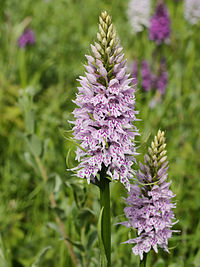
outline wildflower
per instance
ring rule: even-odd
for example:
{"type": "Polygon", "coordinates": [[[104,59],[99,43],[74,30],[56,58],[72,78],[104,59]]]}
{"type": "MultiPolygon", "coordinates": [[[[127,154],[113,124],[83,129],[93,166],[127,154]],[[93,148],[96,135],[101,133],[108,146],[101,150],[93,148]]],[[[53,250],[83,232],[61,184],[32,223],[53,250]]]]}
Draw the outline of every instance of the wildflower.
{"type": "Polygon", "coordinates": [[[185,0],[184,2],[185,18],[189,23],[195,25],[193,24],[197,24],[200,20],[200,0],[185,0]]]}
{"type": "Polygon", "coordinates": [[[128,16],[134,33],[141,32],[144,28],[145,27],[149,27],[150,15],[151,0],[130,0],[129,4],[128,11],[127,10],[128,16]]]}
{"type": "Polygon", "coordinates": [[[24,48],[29,44],[33,45],[35,42],[35,35],[33,30],[29,29],[25,30],[19,38],[18,41],[19,47],[24,48]]]}
{"type": "Polygon", "coordinates": [[[144,155],[144,165],[140,163],[140,170],[137,172],[138,184],[132,185],[126,202],[129,206],[124,209],[128,221],[121,223],[127,227],[135,228],[137,231],[138,237],[129,240],[123,243],[136,244],[132,249],[133,253],[136,255],[140,255],[141,261],[143,258],[143,252],[148,253],[152,247],[157,254],[158,251],[157,245],[158,246],[168,252],[168,240],[172,235],[173,230],[170,230],[175,223],[171,221],[175,218],[172,209],[176,207],[176,204],[172,203],[171,199],[175,196],[171,190],[169,189],[171,182],[167,182],[167,174],[168,164],[165,147],[166,147],[164,133],[159,130],[148,150],[148,155],[144,155]]]}
{"type": "Polygon", "coordinates": [[[170,35],[170,20],[168,12],[166,6],[161,2],[158,3],[156,7],[155,13],[151,19],[150,27],[149,32],[149,38],[150,40],[154,40],[160,45],[163,41],[167,41],[170,35]]]}
{"type": "Polygon", "coordinates": [[[152,75],[148,62],[145,60],[142,61],[141,71],[142,83],[142,87],[144,90],[145,91],[149,91],[151,88],[152,75]]]}
{"type": "Polygon", "coordinates": [[[168,74],[166,70],[166,64],[164,59],[162,59],[160,65],[159,75],[158,76],[156,82],[156,90],[157,88],[162,95],[165,93],[165,92],[168,80],[168,74]]]}
{"type": "Polygon", "coordinates": [[[131,167],[135,158],[134,137],[138,134],[138,130],[132,126],[132,122],[136,120],[135,116],[137,113],[134,108],[135,100],[134,90],[131,85],[132,80],[126,72],[126,61],[118,40],[117,36],[110,17],[106,12],[102,12],[99,21],[99,31],[97,34],[98,43],[91,44],[92,55],[86,55],[87,61],[85,77],[80,76],[79,82],[81,86],[78,89],[78,93],[75,102],[78,107],[73,112],[75,118],[74,125],[74,137],[79,143],[76,152],[76,159],[80,162],[77,168],[77,175],[82,178],[86,177],[88,183],[96,181],[96,175],[104,168],[106,175],[113,180],[120,180],[128,190],[130,186],[129,180],[133,177],[134,172],[131,167]]]}

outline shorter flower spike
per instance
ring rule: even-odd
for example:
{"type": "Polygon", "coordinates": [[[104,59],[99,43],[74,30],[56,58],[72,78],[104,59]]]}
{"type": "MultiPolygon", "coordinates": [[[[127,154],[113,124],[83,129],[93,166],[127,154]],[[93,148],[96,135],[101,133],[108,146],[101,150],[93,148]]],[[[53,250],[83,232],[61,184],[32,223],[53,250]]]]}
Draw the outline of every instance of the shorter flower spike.
{"type": "Polygon", "coordinates": [[[165,147],[166,147],[164,132],[159,130],[148,150],[148,154],[144,155],[144,165],[140,163],[140,170],[137,172],[138,184],[132,185],[126,201],[128,205],[124,210],[126,216],[128,221],[121,223],[127,227],[134,228],[137,230],[138,237],[129,240],[123,243],[136,244],[132,250],[135,255],[140,255],[141,261],[143,258],[143,252],[148,253],[152,247],[157,254],[158,251],[157,246],[158,246],[168,252],[168,240],[172,235],[173,230],[170,230],[174,224],[173,220],[175,219],[172,209],[176,207],[176,204],[171,202],[171,199],[175,196],[171,190],[169,189],[171,182],[167,182],[167,174],[168,164],[165,147]]]}
{"type": "Polygon", "coordinates": [[[157,4],[156,8],[155,13],[151,19],[150,27],[149,32],[149,39],[152,40],[156,41],[156,42],[159,46],[163,42],[168,40],[170,36],[170,19],[169,14],[167,8],[163,2],[161,1],[157,4]]]}

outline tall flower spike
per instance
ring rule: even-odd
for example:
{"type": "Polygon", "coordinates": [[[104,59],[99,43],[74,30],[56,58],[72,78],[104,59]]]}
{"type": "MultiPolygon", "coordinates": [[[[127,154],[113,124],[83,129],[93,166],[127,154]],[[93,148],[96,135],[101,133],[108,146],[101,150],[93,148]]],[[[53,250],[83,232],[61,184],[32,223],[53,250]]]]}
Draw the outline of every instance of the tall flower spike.
{"type": "Polygon", "coordinates": [[[168,252],[168,240],[172,235],[173,230],[170,230],[175,223],[171,221],[174,220],[174,214],[172,210],[177,205],[170,201],[175,196],[169,188],[171,183],[166,181],[167,179],[167,174],[168,164],[165,147],[166,147],[164,133],[159,130],[148,150],[148,154],[144,155],[144,165],[140,163],[140,170],[137,172],[138,184],[132,185],[126,202],[129,206],[124,209],[128,221],[121,223],[127,227],[135,228],[137,231],[138,237],[129,240],[124,243],[137,244],[131,249],[135,255],[140,255],[141,261],[143,258],[143,252],[147,253],[153,248],[156,253],[158,252],[157,245],[161,248],[168,252]]]}
{"type": "Polygon", "coordinates": [[[135,158],[134,138],[138,134],[138,130],[131,123],[136,120],[135,116],[137,113],[134,108],[135,102],[134,90],[131,85],[132,81],[126,73],[126,69],[124,55],[120,46],[115,29],[111,21],[111,18],[106,11],[101,13],[99,20],[99,31],[97,34],[98,41],[91,45],[92,55],[86,55],[87,61],[85,77],[80,77],[79,81],[81,85],[78,89],[78,93],[75,102],[78,107],[73,112],[75,118],[74,125],[74,137],[79,143],[76,153],[76,159],[80,162],[77,168],[77,175],[82,178],[86,177],[88,183],[95,182],[96,176],[101,170],[104,165],[106,169],[106,175],[115,180],[120,180],[128,190],[130,186],[129,180],[133,177],[134,172],[131,167],[135,158]]]}

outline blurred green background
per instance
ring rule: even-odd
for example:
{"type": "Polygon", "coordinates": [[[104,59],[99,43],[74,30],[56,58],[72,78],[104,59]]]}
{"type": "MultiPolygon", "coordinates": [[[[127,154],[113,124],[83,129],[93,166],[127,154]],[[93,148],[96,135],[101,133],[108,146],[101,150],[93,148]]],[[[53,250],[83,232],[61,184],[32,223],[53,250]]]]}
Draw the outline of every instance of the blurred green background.
{"type": "MultiPolygon", "coordinates": [[[[65,169],[76,165],[74,144],[68,141],[71,126],[67,121],[73,118],[71,114],[74,108],[72,101],[75,97],[78,84],[76,80],[79,75],[84,75],[83,64],[85,60],[84,55],[90,53],[90,43],[94,42],[98,28],[98,16],[102,10],[107,10],[111,16],[119,35],[129,67],[135,58],[151,60],[156,44],[148,40],[148,30],[133,36],[127,16],[128,0],[114,0],[108,1],[98,0],[0,0],[0,175],[0,267],[9,266],[17,267],[28,266],[57,267],[74,266],[77,261],[79,266],[99,266],[99,254],[96,228],[99,214],[98,191],[94,186],[86,184],[85,180],[78,179],[65,169]],[[18,45],[18,39],[26,27],[34,29],[36,41],[34,45],[21,49],[18,45]]],[[[179,221],[174,228],[182,230],[180,234],[175,234],[169,243],[170,255],[163,252],[149,256],[147,266],[164,267],[200,266],[200,176],[200,136],[199,132],[200,112],[200,24],[190,26],[184,18],[183,1],[167,0],[167,5],[171,19],[171,43],[162,46],[162,53],[166,58],[169,79],[166,93],[157,103],[154,108],[150,108],[149,104],[156,94],[155,90],[145,94],[139,87],[136,93],[136,105],[141,121],[137,122],[141,135],[138,141],[139,162],[150,140],[160,127],[166,133],[169,164],[169,176],[172,181],[172,189],[176,194],[177,207],[175,211],[176,217],[179,221]]],[[[119,195],[126,196],[126,191],[119,183],[113,184],[111,189],[112,209],[112,266],[138,266],[139,260],[131,251],[131,246],[122,244],[131,234],[127,228],[114,224],[124,220],[123,212],[124,204],[119,195]]]]}

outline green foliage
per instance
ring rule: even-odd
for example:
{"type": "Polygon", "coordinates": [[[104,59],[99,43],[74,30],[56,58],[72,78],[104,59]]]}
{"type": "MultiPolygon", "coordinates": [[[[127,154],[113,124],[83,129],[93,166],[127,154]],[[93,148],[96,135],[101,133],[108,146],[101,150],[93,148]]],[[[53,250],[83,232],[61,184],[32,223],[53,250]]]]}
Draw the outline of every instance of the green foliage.
{"type": "Polygon", "coordinates": [[[45,247],[37,257],[35,261],[31,266],[32,267],[37,267],[41,266],[41,262],[42,258],[46,253],[50,248],[51,250],[51,246],[47,246],[49,247],[45,247]]]}
{"type": "Polygon", "coordinates": [[[107,259],[106,255],[105,248],[102,237],[102,217],[104,208],[103,206],[100,212],[98,224],[98,231],[99,245],[101,253],[100,258],[101,265],[102,267],[106,267],[107,265],[107,259]]]}
{"type": "MultiPolygon", "coordinates": [[[[72,112],[74,105],[71,100],[75,98],[78,76],[83,74],[84,54],[88,53],[89,45],[96,37],[98,18],[102,10],[107,10],[111,15],[130,66],[134,58],[151,60],[155,44],[149,41],[147,30],[137,35],[132,35],[126,12],[128,1],[113,0],[109,1],[99,0],[37,0],[33,1],[5,0],[0,3],[0,147],[1,154],[0,161],[0,227],[1,231],[0,246],[0,267],[49,266],[56,267],[75,266],[70,246],[80,266],[99,267],[99,254],[97,238],[97,223],[99,216],[99,197],[97,188],[76,177],[66,169],[76,166],[75,155],[75,145],[70,138],[71,125],[67,121],[73,120],[72,112]],[[17,39],[26,27],[34,28],[37,43],[23,50],[18,47],[17,39]],[[60,220],[65,229],[60,226],[60,220]],[[65,160],[67,154],[67,167],[65,160]]],[[[166,57],[169,80],[165,96],[158,99],[155,92],[144,93],[139,87],[136,93],[136,104],[140,120],[137,124],[141,134],[137,141],[140,146],[138,160],[142,159],[149,144],[150,137],[154,136],[159,128],[165,130],[169,164],[169,178],[173,181],[172,189],[176,194],[177,208],[175,212],[179,222],[175,228],[181,230],[181,234],[175,234],[169,243],[170,253],[149,254],[146,266],[168,266],[172,267],[199,266],[200,258],[199,244],[200,236],[199,212],[200,208],[200,181],[199,177],[200,165],[200,137],[199,132],[200,110],[200,80],[199,71],[200,67],[199,48],[200,40],[199,25],[191,26],[184,19],[182,2],[166,0],[172,23],[171,44],[162,46],[161,51],[166,57]],[[154,108],[150,108],[151,99],[158,100],[154,108]]],[[[114,224],[124,220],[123,214],[124,202],[119,196],[125,196],[127,191],[118,183],[111,183],[112,243],[112,265],[117,267],[126,266],[138,266],[140,260],[133,255],[130,245],[120,244],[128,239],[128,235],[133,235],[125,227],[114,224]]]]}

